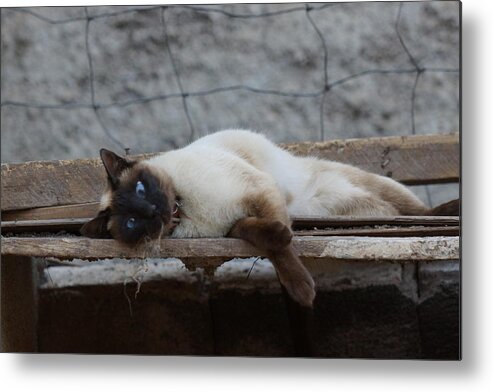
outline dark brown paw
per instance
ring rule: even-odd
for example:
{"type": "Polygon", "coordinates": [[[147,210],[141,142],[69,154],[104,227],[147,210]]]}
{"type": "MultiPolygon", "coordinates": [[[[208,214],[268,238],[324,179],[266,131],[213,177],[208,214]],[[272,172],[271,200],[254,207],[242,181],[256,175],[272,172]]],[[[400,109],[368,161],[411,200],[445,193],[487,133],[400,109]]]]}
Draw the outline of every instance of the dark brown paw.
{"type": "Polygon", "coordinates": [[[291,230],[287,226],[282,223],[278,221],[269,222],[263,223],[259,229],[257,234],[257,238],[258,242],[262,248],[269,250],[275,251],[284,249],[289,245],[291,241],[293,236],[291,230]]]}
{"type": "Polygon", "coordinates": [[[300,263],[290,264],[289,268],[278,269],[280,282],[286,289],[289,295],[297,302],[303,306],[308,307],[312,307],[314,299],[316,294],[315,289],[315,284],[311,275],[307,269],[300,263]]]}
{"type": "Polygon", "coordinates": [[[305,307],[311,308],[316,294],[313,280],[310,275],[306,280],[290,280],[283,282],[283,284],[289,294],[296,302],[305,307]]]}

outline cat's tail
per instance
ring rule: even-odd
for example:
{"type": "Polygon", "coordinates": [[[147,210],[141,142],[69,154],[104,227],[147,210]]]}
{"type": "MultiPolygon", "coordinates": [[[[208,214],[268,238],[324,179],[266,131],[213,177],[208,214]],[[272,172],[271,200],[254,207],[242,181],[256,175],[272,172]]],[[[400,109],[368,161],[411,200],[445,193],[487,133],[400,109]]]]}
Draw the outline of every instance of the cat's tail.
{"type": "Polygon", "coordinates": [[[401,184],[388,178],[379,176],[374,176],[378,180],[374,182],[379,186],[372,189],[372,191],[379,195],[385,201],[393,205],[400,215],[421,216],[460,216],[460,199],[455,199],[432,208],[430,208],[423,203],[416,195],[407,188],[401,184]]]}
{"type": "Polygon", "coordinates": [[[439,205],[435,207],[430,209],[423,215],[438,216],[460,216],[460,199],[455,199],[448,202],[439,205]]]}

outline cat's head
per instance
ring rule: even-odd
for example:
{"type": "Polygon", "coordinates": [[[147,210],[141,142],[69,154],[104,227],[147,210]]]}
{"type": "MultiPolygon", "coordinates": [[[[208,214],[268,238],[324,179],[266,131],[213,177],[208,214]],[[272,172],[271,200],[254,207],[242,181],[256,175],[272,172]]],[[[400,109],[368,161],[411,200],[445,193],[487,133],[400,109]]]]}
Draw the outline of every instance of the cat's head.
{"type": "Polygon", "coordinates": [[[113,152],[105,149],[100,149],[100,155],[108,177],[108,187],[101,200],[100,211],[96,217],[84,225],[81,230],[82,235],[93,238],[113,238],[130,245],[134,245],[147,239],[154,239],[167,234],[171,229],[173,211],[175,207],[175,194],[171,178],[163,171],[157,169],[145,161],[134,161],[119,156],[113,152]]]}

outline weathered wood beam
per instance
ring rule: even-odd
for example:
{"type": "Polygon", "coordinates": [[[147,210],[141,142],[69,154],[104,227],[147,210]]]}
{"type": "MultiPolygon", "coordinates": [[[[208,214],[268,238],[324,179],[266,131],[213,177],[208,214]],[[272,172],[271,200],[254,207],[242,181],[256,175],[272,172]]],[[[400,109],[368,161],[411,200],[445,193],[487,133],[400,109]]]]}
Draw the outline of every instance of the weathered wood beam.
{"type": "MultiPolygon", "coordinates": [[[[307,142],[281,145],[286,149],[298,155],[304,156],[311,155],[342,162],[349,163],[375,173],[386,175],[407,184],[423,184],[458,181],[460,172],[459,134],[447,134],[445,135],[425,135],[339,140],[320,142],[307,142]]],[[[88,159],[30,162],[18,164],[2,164],[1,171],[2,211],[8,211],[42,207],[48,207],[98,202],[105,185],[105,174],[100,159],[88,159]]]]}
{"type": "MultiPolygon", "coordinates": [[[[175,257],[199,267],[218,266],[224,261],[234,258],[265,256],[262,252],[243,240],[224,238],[182,239],[166,239],[154,242],[148,246],[130,248],[112,240],[97,240],[84,238],[34,237],[36,238],[2,237],[1,254],[44,257],[52,257],[64,259],[145,258],[149,257],[162,258],[175,257]]],[[[459,259],[459,237],[427,237],[389,238],[367,237],[299,237],[294,239],[293,243],[302,259],[322,259],[384,261],[423,261],[459,259]]]]}
{"type": "Polygon", "coordinates": [[[30,162],[19,164],[2,164],[1,170],[2,186],[2,211],[41,207],[47,207],[71,204],[79,204],[97,201],[104,190],[105,182],[105,174],[99,159],[81,159],[83,160],[30,162]]]}
{"type": "Polygon", "coordinates": [[[11,233],[34,232],[55,232],[64,231],[78,233],[83,224],[90,220],[87,218],[69,218],[67,219],[32,220],[9,221],[1,222],[2,233],[11,233]]]}
{"type": "Polygon", "coordinates": [[[315,230],[303,230],[295,231],[295,236],[359,236],[382,237],[421,237],[444,236],[458,236],[460,233],[460,228],[456,226],[439,226],[435,227],[413,227],[405,228],[401,227],[385,228],[378,227],[366,229],[355,229],[315,230]]]}
{"type": "Polygon", "coordinates": [[[379,225],[404,226],[458,226],[460,223],[460,218],[455,216],[400,216],[378,217],[346,216],[335,216],[328,218],[322,218],[311,216],[297,216],[293,218],[293,227],[296,229],[310,229],[315,227],[319,229],[329,227],[355,227],[379,225]]]}
{"type": "Polygon", "coordinates": [[[62,219],[85,218],[92,218],[98,213],[99,202],[93,202],[90,203],[49,207],[45,207],[8,211],[2,212],[2,221],[17,221],[40,220],[62,219]]]}
{"type": "MultiPolygon", "coordinates": [[[[459,217],[432,217],[410,216],[382,217],[384,218],[368,217],[335,216],[330,218],[300,217],[295,217],[293,221],[293,227],[296,229],[311,229],[315,228],[319,229],[331,227],[334,228],[340,228],[368,226],[380,226],[384,225],[389,226],[436,226],[440,227],[449,226],[459,227],[459,217]]],[[[1,226],[3,233],[40,232],[56,232],[64,230],[70,232],[78,232],[82,225],[91,219],[89,218],[66,218],[64,219],[26,220],[2,221],[1,226]]],[[[325,235],[329,235],[334,231],[326,231],[325,235]]],[[[368,229],[368,231],[373,231],[376,229],[368,229]]]]}
{"type": "Polygon", "coordinates": [[[316,156],[322,158],[350,164],[374,173],[390,177],[396,180],[409,185],[455,182],[459,181],[460,173],[460,156],[459,133],[451,134],[399,136],[337,140],[325,142],[302,142],[282,145],[289,151],[300,156],[316,156]]]}

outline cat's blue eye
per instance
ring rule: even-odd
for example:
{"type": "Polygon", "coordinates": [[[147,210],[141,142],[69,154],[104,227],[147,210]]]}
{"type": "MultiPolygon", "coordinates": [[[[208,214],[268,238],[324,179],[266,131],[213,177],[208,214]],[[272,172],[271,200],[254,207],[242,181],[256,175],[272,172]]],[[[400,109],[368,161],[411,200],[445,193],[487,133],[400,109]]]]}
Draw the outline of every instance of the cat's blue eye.
{"type": "Polygon", "coordinates": [[[136,225],[135,218],[129,218],[126,222],[126,227],[129,229],[134,229],[136,225]]]}
{"type": "Polygon", "coordinates": [[[138,181],[136,185],[136,193],[138,197],[143,198],[145,197],[145,188],[141,181],[138,181]]]}

